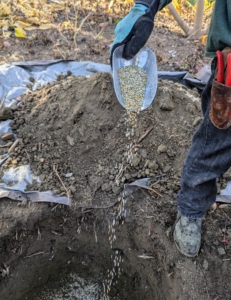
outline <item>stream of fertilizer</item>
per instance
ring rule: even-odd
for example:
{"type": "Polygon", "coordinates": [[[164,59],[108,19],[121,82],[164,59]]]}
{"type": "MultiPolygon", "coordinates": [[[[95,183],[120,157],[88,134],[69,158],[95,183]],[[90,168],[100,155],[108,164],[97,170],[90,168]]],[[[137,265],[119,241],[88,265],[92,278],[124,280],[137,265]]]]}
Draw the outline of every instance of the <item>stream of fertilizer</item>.
{"type": "MultiPolygon", "coordinates": [[[[122,96],[126,111],[126,126],[127,124],[126,136],[128,140],[128,144],[126,145],[126,149],[123,160],[130,164],[132,167],[133,151],[135,152],[138,150],[131,141],[131,137],[135,135],[135,128],[137,127],[138,115],[140,112],[145,94],[147,78],[146,70],[133,65],[132,65],[119,69],[118,72],[122,96]]],[[[111,256],[113,266],[111,270],[108,269],[108,279],[106,280],[104,285],[105,299],[110,291],[112,285],[116,285],[117,281],[123,272],[123,268],[121,268],[121,264],[123,261],[121,250],[114,250],[114,252],[111,256]]],[[[115,228],[116,225],[123,225],[125,221],[127,212],[125,207],[126,201],[124,198],[118,197],[119,204],[116,215],[113,219],[111,223],[108,228],[109,242],[112,249],[114,243],[116,239],[115,228]]],[[[121,178],[125,169],[122,163],[116,178],[117,186],[121,178]]]]}

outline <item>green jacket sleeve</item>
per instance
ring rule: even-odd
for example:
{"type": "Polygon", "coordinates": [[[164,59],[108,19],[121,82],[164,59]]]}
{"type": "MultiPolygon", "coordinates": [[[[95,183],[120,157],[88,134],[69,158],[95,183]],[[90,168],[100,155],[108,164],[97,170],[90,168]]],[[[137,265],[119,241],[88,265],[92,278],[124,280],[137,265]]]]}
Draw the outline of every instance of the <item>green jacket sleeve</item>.
{"type": "Polygon", "coordinates": [[[231,45],[231,0],[216,0],[210,24],[210,26],[207,39],[206,50],[206,54],[205,52],[206,57],[208,57],[212,58],[216,55],[216,51],[218,50],[222,50],[226,47],[231,45]]]}

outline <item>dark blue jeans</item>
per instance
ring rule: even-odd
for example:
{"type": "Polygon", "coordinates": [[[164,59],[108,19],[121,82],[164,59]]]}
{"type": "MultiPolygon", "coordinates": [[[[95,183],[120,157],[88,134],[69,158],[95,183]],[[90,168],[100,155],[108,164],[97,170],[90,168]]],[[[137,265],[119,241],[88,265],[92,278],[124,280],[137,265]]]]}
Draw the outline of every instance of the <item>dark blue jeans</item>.
{"type": "Polygon", "coordinates": [[[225,130],[221,130],[215,127],[211,122],[209,116],[209,109],[210,105],[212,81],[213,81],[216,64],[216,58],[212,63],[212,75],[203,92],[201,97],[202,103],[202,108],[204,119],[195,133],[193,137],[192,144],[185,161],[181,179],[181,189],[178,194],[178,210],[181,215],[192,218],[202,218],[207,211],[215,201],[217,192],[216,179],[228,170],[231,165],[231,127],[225,130]]]}

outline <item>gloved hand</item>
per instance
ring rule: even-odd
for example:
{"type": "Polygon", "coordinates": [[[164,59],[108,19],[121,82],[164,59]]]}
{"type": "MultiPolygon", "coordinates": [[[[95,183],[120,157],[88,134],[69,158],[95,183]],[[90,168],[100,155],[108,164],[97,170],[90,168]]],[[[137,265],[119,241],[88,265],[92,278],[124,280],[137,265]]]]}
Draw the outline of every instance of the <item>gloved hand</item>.
{"type": "Polygon", "coordinates": [[[125,44],[123,55],[124,59],[132,59],[146,43],[153,29],[154,23],[154,17],[158,9],[159,0],[153,0],[149,7],[143,4],[135,4],[135,5],[127,16],[119,22],[115,29],[115,39],[111,46],[110,51],[110,57],[112,63],[112,55],[114,50],[120,45],[125,44]]]}

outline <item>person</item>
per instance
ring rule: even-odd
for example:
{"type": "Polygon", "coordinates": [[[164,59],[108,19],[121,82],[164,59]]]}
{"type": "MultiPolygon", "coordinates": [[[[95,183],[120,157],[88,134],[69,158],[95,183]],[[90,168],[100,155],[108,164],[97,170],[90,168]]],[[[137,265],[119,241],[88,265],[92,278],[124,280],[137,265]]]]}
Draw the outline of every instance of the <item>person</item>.
{"type": "MultiPolygon", "coordinates": [[[[213,59],[211,65],[212,74],[207,84],[202,93],[201,98],[202,111],[204,117],[202,122],[194,134],[191,145],[184,164],[181,179],[181,188],[177,196],[178,212],[176,220],[173,229],[173,235],[175,243],[179,251],[186,256],[193,257],[197,255],[200,249],[201,241],[201,233],[202,219],[207,211],[215,201],[217,192],[216,179],[225,173],[231,165],[231,129],[230,125],[231,113],[227,112],[229,106],[227,102],[231,95],[230,87],[216,81],[217,73],[217,50],[223,51],[222,57],[226,66],[227,54],[231,52],[231,13],[231,0],[216,0],[214,6],[207,39],[205,55],[213,59]],[[226,103],[221,111],[216,106],[217,100],[224,101],[221,103],[226,103]],[[224,120],[226,126],[220,127],[218,120],[224,118],[229,118],[224,120]],[[216,99],[219,95],[220,99],[216,99]],[[217,88],[215,84],[219,85],[217,88]]],[[[172,1],[170,0],[136,0],[134,6],[128,15],[118,23],[115,29],[115,38],[110,50],[112,55],[114,50],[123,43],[124,47],[123,55],[125,59],[130,59],[136,55],[140,49],[144,46],[152,32],[154,24],[154,18],[157,12],[172,1]]]]}

